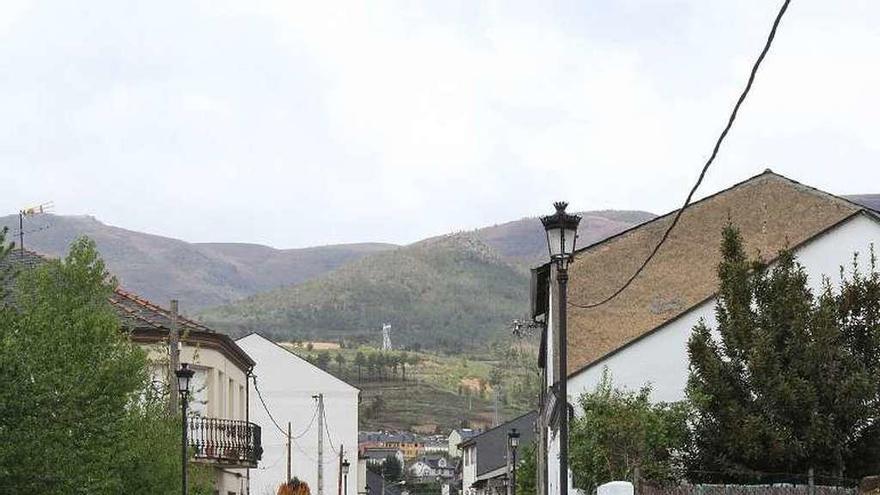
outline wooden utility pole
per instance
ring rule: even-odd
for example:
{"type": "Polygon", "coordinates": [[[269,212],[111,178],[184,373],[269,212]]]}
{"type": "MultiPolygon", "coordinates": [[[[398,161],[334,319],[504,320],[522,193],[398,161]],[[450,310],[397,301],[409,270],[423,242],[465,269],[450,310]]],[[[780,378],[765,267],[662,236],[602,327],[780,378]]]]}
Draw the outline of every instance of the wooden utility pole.
{"type": "Polygon", "coordinates": [[[288,422],[287,435],[287,476],[285,482],[287,483],[292,479],[291,474],[291,462],[292,464],[291,449],[292,438],[291,431],[291,422],[288,422]]]}
{"type": "Polygon", "coordinates": [[[172,299],[170,303],[171,310],[169,336],[169,358],[168,383],[170,394],[169,408],[172,413],[177,413],[179,396],[176,374],[176,372],[180,367],[180,337],[178,327],[178,300],[172,299]]]}

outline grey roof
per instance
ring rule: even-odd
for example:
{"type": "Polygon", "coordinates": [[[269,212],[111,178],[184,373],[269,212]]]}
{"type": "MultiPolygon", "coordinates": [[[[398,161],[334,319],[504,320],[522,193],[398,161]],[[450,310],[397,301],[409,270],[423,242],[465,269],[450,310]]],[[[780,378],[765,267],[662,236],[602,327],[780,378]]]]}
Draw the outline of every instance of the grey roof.
{"type": "MultiPolygon", "coordinates": [[[[382,495],[382,478],[379,474],[367,469],[366,481],[368,495],[382,495]]],[[[401,495],[401,485],[390,486],[386,481],[384,495],[401,495]]]]}
{"type": "Polygon", "coordinates": [[[504,423],[473,437],[462,443],[462,447],[476,445],[477,475],[479,476],[506,466],[508,432],[515,428],[520,434],[519,451],[533,442],[535,435],[535,422],[537,418],[537,411],[531,411],[508,422],[504,423]]]}
{"type": "Polygon", "coordinates": [[[390,455],[395,457],[399,451],[399,449],[391,447],[371,447],[364,449],[363,454],[364,457],[372,459],[384,459],[390,455]]]}
{"type": "Polygon", "coordinates": [[[480,433],[479,431],[472,429],[457,429],[459,430],[456,430],[463,442],[464,441],[475,436],[480,433]]]}

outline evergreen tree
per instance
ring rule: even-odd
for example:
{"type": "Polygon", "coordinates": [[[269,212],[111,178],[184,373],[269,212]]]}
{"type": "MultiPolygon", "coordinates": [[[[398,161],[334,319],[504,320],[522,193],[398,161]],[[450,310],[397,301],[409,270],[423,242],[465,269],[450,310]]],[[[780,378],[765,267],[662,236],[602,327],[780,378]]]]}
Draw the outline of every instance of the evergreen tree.
{"type": "Polygon", "coordinates": [[[355,364],[357,368],[358,376],[358,381],[361,382],[361,378],[362,368],[368,363],[364,355],[361,351],[357,351],[355,358],[355,364]]]}
{"type": "Polygon", "coordinates": [[[878,278],[872,259],[871,275],[863,278],[855,264],[851,278],[842,278],[842,288],[835,292],[827,280],[818,298],[810,289],[806,272],[790,251],[782,251],[772,267],[747,259],[738,230],[729,224],[723,231],[722,258],[718,271],[720,286],[715,313],[717,324],[714,332],[704,320],[697,324],[689,341],[690,371],[687,393],[696,411],[690,460],[691,478],[710,481],[775,481],[762,476],[744,477],[742,473],[807,473],[810,468],[821,474],[852,477],[867,466],[856,461],[877,448],[880,395],[880,294],[878,278]]]}
{"type": "Polygon", "coordinates": [[[320,351],[318,354],[315,362],[317,366],[323,370],[327,370],[330,361],[330,357],[328,351],[320,351]]]}
{"type": "Polygon", "coordinates": [[[346,360],[342,352],[337,352],[334,359],[338,367],[339,374],[342,375],[344,371],[344,366],[346,362],[346,360]]]}
{"type": "Polygon", "coordinates": [[[401,480],[403,476],[403,466],[396,456],[390,455],[385,458],[382,468],[383,475],[388,482],[396,482],[401,480]]]}

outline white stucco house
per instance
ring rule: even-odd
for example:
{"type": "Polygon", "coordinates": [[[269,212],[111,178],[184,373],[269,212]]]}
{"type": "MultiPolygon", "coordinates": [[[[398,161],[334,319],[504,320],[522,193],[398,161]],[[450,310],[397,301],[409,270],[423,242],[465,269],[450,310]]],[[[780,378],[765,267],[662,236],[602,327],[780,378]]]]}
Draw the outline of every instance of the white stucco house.
{"type": "MultiPolygon", "coordinates": [[[[274,493],[280,483],[285,482],[287,466],[287,423],[290,422],[293,438],[291,475],[307,482],[313,495],[338,495],[341,484],[338,452],[342,450],[343,456],[353,466],[358,466],[358,389],[313,365],[272,341],[255,332],[235,341],[255,362],[253,373],[256,377],[256,387],[250,395],[250,421],[261,426],[263,438],[263,460],[260,468],[251,471],[251,494],[274,493]],[[320,485],[318,478],[318,452],[319,434],[323,439],[323,479],[320,485]],[[325,426],[319,431],[318,401],[314,396],[323,395],[325,426]],[[284,430],[279,430],[275,422],[284,430]]],[[[357,495],[358,489],[363,483],[355,479],[360,469],[352,468],[349,474],[346,495],[357,495]]]]}
{"type": "Polygon", "coordinates": [[[539,455],[538,482],[540,495],[559,495],[558,431],[557,420],[564,402],[555,397],[554,386],[563,372],[568,375],[568,403],[572,405],[583,392],[593,390],[607,367],[616,386],[635,390],[650,382],[654,401],[676,401],[684,398],[688,372],[687,342],[696,323],[703,318],[710,327],[715,325],[714,308],[722,228],[730,221],[740,229],[748,255],[771,261],[782,248],[790,247],[806,270],[814,290],[818,289],[824,275],[837,282],[841,266],[848,266],[856,252],[866,263],[872,246],[880,244],[880,212],[853,201],[812,188],[768,171],[690,205],[658,254],[628,289],[606,304],[587,309],[580,307],[605,298],[631,276],[659,239],[676,212],[661,216],[597,243],[578,249],[569,268],[568,343],[568,369],[558,369],[558,300],[555,267],[544,265],[533,270],[532,297],[532,317],[544,324],[539,362],[544,378],[541,413],[538,418],[539,448],[547,455],[539,455]]]}

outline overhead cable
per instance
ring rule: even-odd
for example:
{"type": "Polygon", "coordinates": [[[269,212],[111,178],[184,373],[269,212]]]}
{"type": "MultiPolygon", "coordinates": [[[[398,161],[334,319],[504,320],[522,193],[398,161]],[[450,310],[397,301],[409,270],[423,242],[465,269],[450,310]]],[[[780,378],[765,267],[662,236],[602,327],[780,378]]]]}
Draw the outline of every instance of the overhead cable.
{"type": "Polygon", "coordinates": [[[684,212],[690,204],[693,197],[703,180],[709,168],[714,161],[724,140],[731,128],[741,107],[750,91],[759,68],[770,48],[774,39],[781,20],[787,10],[791,0],[785,0],[782,5],[776,17],[764,46],[752,68],[746,85],[735,105],[723,130],[717,140],[710,156],[704,165],[696,182],[691,189],[684,202],[683,206],[677,211],[670,224],[664,232],[662,236],[651,252],[638,268],[621,287],[603,299],[589,304],[580,304],[569,300],[568,305],[578,308],[588,309],[600,306],[614,299],[628,288],[652,260],[669,237],[672,231],[676,226],[684,212]]]}

